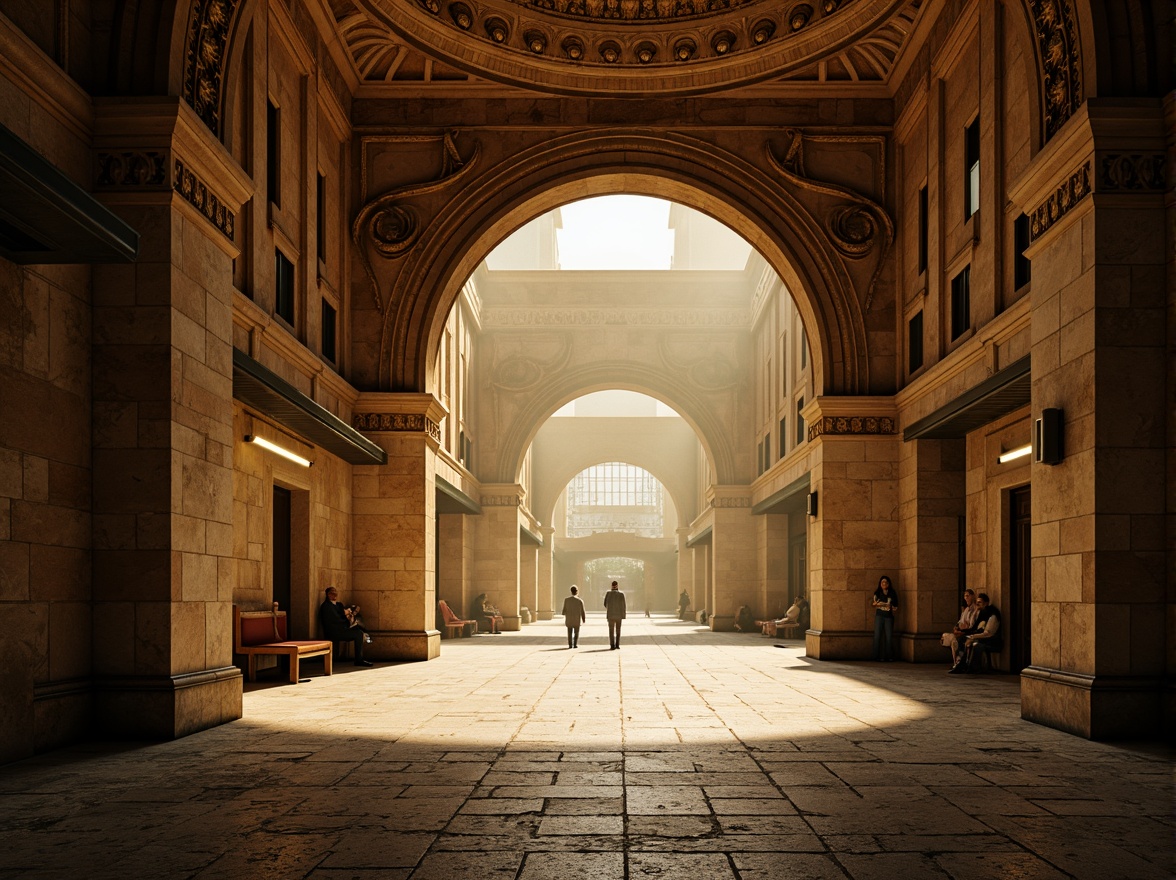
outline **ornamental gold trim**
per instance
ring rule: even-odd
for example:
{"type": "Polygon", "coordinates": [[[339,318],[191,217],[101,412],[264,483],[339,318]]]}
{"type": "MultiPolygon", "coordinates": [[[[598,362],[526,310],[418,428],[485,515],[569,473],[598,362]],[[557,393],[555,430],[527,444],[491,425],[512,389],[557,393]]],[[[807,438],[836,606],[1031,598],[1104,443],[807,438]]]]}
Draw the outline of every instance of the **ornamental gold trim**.
{"type": "Polygon", "coordinates": [[[353,427],[361,431],[372,433],[390,433],[394,432],[415,433],[425,433],[436,442],[441,443],[440,425],[421,413],[397,413],[355,412],[352,419],[353,427]]]}
{"type": "Polygon", "coordinates": [[[1077,169],[1050,194],[1030,215],[1030,240],[1035,241],[1075,206],[1091,193],[1091,163],[1087,161],[1077,169]]]}

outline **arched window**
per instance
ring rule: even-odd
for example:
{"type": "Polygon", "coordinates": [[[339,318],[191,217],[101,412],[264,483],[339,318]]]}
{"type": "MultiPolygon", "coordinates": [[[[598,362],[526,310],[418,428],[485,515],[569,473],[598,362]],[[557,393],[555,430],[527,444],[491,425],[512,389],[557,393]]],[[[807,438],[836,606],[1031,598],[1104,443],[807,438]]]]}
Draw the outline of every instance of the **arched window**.
{"type": "Polygon", "coordinates": [[[592,466],[577,474],[567,486],[567,538],[584,537],[601,532],[626,533],[642,537],[659,538],[664,536],[664,487],[654,476],[644,469],[621,462],[611,462],[592,466]]]}

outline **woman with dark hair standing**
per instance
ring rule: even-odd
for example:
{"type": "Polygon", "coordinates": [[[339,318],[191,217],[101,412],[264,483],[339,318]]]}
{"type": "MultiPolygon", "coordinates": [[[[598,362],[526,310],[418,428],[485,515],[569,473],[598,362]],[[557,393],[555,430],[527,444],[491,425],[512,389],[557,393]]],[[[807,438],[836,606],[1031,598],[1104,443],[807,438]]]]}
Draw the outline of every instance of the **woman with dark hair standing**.
{"type": "Polygon", "coordinates": [[[897,595],[889,577],[884,575],[880,579],[877,587],[873,595],[872,604],[875,610],[874,633],[874,660],[879,661],[890,662],[894,659],[893,652],[893,638],[894,612],[899,607],[897,595]]]}

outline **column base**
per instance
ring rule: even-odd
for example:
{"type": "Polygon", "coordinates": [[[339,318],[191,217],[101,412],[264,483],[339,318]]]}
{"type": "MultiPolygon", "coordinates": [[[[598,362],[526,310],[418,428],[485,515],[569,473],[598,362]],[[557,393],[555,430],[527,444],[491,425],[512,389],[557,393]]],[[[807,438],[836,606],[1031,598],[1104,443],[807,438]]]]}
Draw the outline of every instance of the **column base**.
{"type": "MultiPolygon", "coordinates": [[[[918,663],[935,663],[950,667],[951,661],[951,650],[943,646],[941,642],[942,634],[912,633],[904,633],[900,635],[896,633],[895,638],[898,644],[898,654],[904,661],[918,663]]],[[[993,660],[998,660],[994,655],[993,660]]]]}
{"type": "Polygon", "coordinates": [[[544,611],[542,610],[537,612],[537,620],[543,621],[550,620],[554,619],[554,615],[552,611],[544,611]]]}
{"type": "Polygon", "coordinates": [[[174,739],[242,718],[242,673],[237,667],[232,666],[172,676],[143,676],[100,678],[95,683],[94,707],[97,728],[106,736],[137,739],[174,739]]]}
{"type": "Polygon", "coordinates": [[[873,658],[873,633],[861,631],[835,631],[810,629],[805,633],[806,649],[806,656],[822,660],[867,660],[873,658]]]}
{"type": "Polygon", "coordinates": [[[372,643],[364,648],[365,659],[381,661],[393,660],[416,661],[425,661],[435,659],[440,656],[441,632],[435,629],[426,631],[371,631],[372,643]]]}
{"type": "Polygon", "coordinates": [[[735,631],[734,627],[735,617],[732,615],[711,615],[708,619],[708,625],[712,632],[731,632],[735,631]]]}
{"type": "Polygon", "coordinates": [[[1031,666],[1021,671],[1021,718],[1090,739],[1101,740],[1158,737],[1161,733],[1165,685],[1160,677],[1103,676],[1082,674],[1031,666]]]}
{"type": "Polygon", "coordinates": [[[520,631],[522,625],[521,620],[521,616],[504,615],[501,627],[502,631],[520,631]]]}

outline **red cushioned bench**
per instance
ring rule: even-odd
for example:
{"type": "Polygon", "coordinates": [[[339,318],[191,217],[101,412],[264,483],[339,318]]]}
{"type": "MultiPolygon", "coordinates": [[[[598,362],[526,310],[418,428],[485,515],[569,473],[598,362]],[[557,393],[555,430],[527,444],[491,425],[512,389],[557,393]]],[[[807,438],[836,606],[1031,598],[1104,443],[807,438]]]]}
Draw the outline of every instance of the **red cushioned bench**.
{"type": "Polygon", "coordinates": [[[326,675],[332,675],[332,642],[328,640],[287,640],[286,611],[242,611],[234,604],[233,611],[234,653],[247,657],[247,673],[249,682],[256,681],[256,657],[263,654],[289,657],[289,679],[291,683],[299,682],[299,663],[302,658],[320,656],[324,657],[324,670],[326,675]]]}

